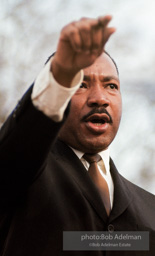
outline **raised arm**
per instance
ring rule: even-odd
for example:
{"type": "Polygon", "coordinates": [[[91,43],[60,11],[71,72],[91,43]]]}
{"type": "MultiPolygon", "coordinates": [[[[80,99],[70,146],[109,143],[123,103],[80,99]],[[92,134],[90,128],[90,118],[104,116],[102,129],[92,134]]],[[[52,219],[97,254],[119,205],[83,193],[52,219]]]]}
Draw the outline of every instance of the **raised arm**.
{"type": "MultiPolygon", "coordinates": [[[[60,122],[54,122],[51,115],[48,117],[41,111],[34,107],[31,97],[33,85],[28,91],[12,113],[2,128],[0,135],[0,200],[5,198],[12,191],[16,194],[31,183],[43,168],[41,167],[46,164],[46,159],[50,149],[50,147],[56,138],[67,114],[68,108],[65,111],[63,120],[60,122]]],[[[86,19],[84,18],[76,22],[71,23],[62,29],[58,43],[57,51],[50,66],[50,72],[52,72],[55,79],[58,83],[65,87],[71,87],[73,78],[82,69],[92,64],[102,52],[106,42],[110,36],[115,30],[114,28],[108,28],[108,24],[111,19],[110,15],[96,19],[86,19]]],[[[54,94],[55,90],[51,92],[54,94]]]]}

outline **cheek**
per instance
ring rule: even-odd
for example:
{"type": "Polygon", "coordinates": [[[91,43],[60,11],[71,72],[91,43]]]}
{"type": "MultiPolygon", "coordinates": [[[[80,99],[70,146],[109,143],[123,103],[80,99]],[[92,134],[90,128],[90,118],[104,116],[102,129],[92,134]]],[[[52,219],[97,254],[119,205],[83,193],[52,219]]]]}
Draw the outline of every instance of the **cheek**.
{"type": "Polygon", "coordinates": [[[75,117],[79,119],[80,117],[80,115],[85,104],[84,96],[83,98],[82,95],[74,95],[72,98],[71,102],[70,111],[70,116],[75,119],[75,117]]]}
{"type": "Polygon", "coordinates": [[[71,102],[69,115],[66,122],[66,126],[68,127],[68,130],[75,130],[77,128],[80,121],[80,110],[77,104],[71,102]]]}
{"type": "Polygon", "coordinates": [[[122,99],[120,95],[119,104],[118,110],[119,116],[120,120],[121,119],[122,113],[122,99]]]}
{"type": "Polygon", "coordinates": [[[119,124],[121,119],[122,113],[122,101],[120,97],[119,100],[117,100],[113,106],[113,121],[114,121],[118,124],[119,124]]]}

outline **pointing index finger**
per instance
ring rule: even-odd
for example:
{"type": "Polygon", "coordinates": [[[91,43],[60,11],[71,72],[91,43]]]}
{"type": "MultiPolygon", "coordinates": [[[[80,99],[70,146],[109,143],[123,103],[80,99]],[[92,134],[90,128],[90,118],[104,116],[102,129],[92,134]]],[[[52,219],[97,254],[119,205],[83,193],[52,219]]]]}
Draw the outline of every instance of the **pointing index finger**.
{"type": "Polygon", "coordinates": [[[108,16],[100,16],[97,20],[97,26],[100,26],[104,27],[108,25],[108,23],[112,20],[112,16],[110,15],[106,15],[108,16]]]}

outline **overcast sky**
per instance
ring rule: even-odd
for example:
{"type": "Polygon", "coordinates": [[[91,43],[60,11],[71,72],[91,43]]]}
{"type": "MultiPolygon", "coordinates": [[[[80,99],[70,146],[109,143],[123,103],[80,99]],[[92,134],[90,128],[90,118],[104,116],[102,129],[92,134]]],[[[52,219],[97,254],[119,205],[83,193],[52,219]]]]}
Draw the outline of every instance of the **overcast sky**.
{"type": "Polygon", "coordinates": [[[49,0],[1,0],[0,15],[0,20],[1,56],[0,60],[1,70],[1,86],[0,90],[5,93],[3,97],[4,101],[1,107],[1,112],[10,112],[12,108],[25,90],[35,78],[42,67],[47,57],[55,50],[61,28],[71,21],[76,20],[82,17],[96,17],[107,14],[112,14],[113,18],[111,25],[116,27],[117,30],[108,43],[106,48],[116,61],[119,68],[122,89],[123,103],[123,115],[120,130],[117,137],[111,148],[111,153],[120,172],[128,178],[154,193],[155,189],[154,183],[155,179],[155,77],[155,0],[49,0]]]}

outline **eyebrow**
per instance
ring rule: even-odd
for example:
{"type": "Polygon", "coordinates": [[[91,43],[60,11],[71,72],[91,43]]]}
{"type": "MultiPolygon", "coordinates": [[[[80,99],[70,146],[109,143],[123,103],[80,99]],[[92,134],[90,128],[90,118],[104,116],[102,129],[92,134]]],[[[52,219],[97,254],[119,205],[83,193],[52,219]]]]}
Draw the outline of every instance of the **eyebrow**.
{"type": "MultiPolygon", "coordinates": [[[[105,76],[100,76],[100,81],[104,82],[108,82],[112,80],[117,80],[115,81],[119,82],[119,79],[115,76],[107,76],[103,77],[105,76]]],[[[84,76],[83,80],[87,81],[91,81],[91,76],[87,75],[84,75],[84,76]]]]}

